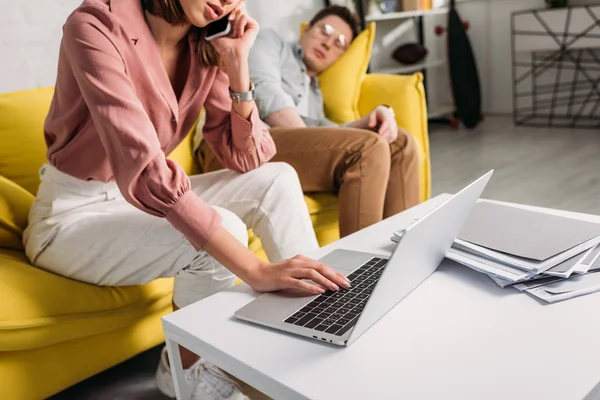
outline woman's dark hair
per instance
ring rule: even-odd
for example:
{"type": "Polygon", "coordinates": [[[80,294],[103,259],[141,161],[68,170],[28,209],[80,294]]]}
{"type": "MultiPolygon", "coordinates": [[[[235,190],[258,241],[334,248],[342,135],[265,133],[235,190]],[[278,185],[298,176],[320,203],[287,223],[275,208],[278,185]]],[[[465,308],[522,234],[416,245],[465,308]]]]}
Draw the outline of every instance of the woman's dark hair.
{"type": "Polygon", "coordinates": [[[331,15],[335,15],[343,20],[348,24],[352,31],[352,39],[353,41],[360,32],[359,24],[358,20],[356,16],[351,10],[346,7],[337,5],[333,5],[325,8],[319,11],[312,19],[309,24],[310,28],[323,19],[331,15]]]}
{"type": "MultiPolygon", "coordinates": [[[[172,25],[180,25],[189,23],[179,0],[142,0],[142,5],[143,9],[152,15],[162,18],[168,23],[172,25]]],[[[193,28],[198,30],[198,44],[197,51],[200,58],[200,62],[205,65],[216,66],[220,64],[219,56],[212,44],[204,39],[206,35],[206,29],[200,28],[193,28]]]]}

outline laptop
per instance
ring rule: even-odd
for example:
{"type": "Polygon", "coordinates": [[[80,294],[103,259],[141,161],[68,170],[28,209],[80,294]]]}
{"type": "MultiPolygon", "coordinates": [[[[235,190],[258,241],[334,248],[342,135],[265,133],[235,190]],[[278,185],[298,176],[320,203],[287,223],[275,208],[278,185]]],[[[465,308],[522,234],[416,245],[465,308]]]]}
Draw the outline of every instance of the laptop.
{"type": "Polygon", "coordinates": [[[309,297],[278,292],[263,294],[235,312],[235,316],[242,320],[339,346],[349,346],[397,304],[423,282],[437,269],[493,174],[492,170],[450,198],[407,228],[390,258],[370,253],[339,249],[334,250],[320,260],[348,277],[352,284],[351,288],[309,297]]]}

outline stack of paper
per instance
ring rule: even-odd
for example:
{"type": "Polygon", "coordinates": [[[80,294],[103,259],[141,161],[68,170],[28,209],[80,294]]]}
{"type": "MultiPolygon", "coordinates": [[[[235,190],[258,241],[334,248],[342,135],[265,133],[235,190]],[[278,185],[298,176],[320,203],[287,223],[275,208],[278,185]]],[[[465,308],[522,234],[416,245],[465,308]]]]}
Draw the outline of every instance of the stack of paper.
{"type": "MultiPolygon", "coordinates": [[[[486,201],[481,201],[477,203],[446,257],[479,272],[486,274],[501,287],[513,286],[547,302],[556,302],[581,295],[600,291],[600,273],[590,273],[600,269],[600,224],[486,201]]],[[[403,231],[394,232],[392,240],[397,242],[401,239],[403,231]]]]}

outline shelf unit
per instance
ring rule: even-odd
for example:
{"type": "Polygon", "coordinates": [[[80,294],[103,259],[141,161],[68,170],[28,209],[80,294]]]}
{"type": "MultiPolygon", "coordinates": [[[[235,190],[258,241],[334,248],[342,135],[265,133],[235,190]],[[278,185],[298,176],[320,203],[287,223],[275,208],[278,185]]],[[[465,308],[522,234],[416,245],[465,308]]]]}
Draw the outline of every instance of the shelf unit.
{"type": "Polygon", "coordinates": [[[430,15],[443,14],[448,12],[448,7],[435,8],[437,9],[424,10],[408,11],[400,12],[384,13],[373,15],[364,16],[365,22],[370,22],[385,21],[418,17],[430,15]]]}
{"type": "MultiPolygon", "coordinates": [[[[364,0],[359,2],[358,12],[363,27],[368,23],[372,22],[379,23],[389,23],[389,21],[397,21],[401,22],[412,19],[416,22],[417,34],[418,42],[423,46],[425,41],[424,23],[423,19],[435,15],[443,15],[448,13],[450,9],[446,5],[439,7],[427,10],[404,11],[369,15],[365,15],[364,0]]],[[[439,58],[431,60],[426,58],[423,62],[413,65],[403,65],[399,63],[395,66],[374,69],[370,68],[370,73],[383,74],[407,74],[417,72],[421,72],[424,77],[424,86],[427,93],[428,81],[428,72],[432,69],[441,67],[447,64],[448,60],[445,54],[443,58],[439,58]]],[[[449,120],[453,119],[454,107],[447,105],[434,106],[428,97],[428,119],[442,119],[446,118],[449,120]]]]}
{"type": "MultiPolygon", "coordinates": [[[[446,4],[427,10],[402,11],[386,13],[379,12],[369,15],[366,11],[367,0],[358,0],[355,5],[361,26],[364,29],[369,22],[389,24],[390,21],[397,21],[401,22],[412,19],[416,22],[417,34],[418,42],[423,46],[425,41],[424,32],[424,24],[423,19],[430,16],[447,14],[449,12],[448,1],[444,2],[446,4]]],[[[427,93],[427,78],[428,70],[441,67],[447,64],[447,57],[445,54],[443,58],[426,59],[422,62],[412,65],[404,65],[397,63],[398,65],[381,68],[369,68],[369,73],[382,74],[408,74],[417,72],[421,72],[424,77],[424,86],[427,93]]],[[[454,112],[454,106],[440,105],[434,108],[428,98],[428,119],[444,119],[452,120],[454,112]]],[[[337,1],[324,0],[326,7],[337,1]]]]}
{"type": "Polygon", "coordinates": [[[370,71],[378,74],[406,74],[429,69],[445,65],[447,60],[441,59],[437,60],[431,61],[426,60],[423,62],[412,65],[405,65],[407,66],[400,65],[396,67],[390,67],[382,68],[375,70],[370,71]]]}

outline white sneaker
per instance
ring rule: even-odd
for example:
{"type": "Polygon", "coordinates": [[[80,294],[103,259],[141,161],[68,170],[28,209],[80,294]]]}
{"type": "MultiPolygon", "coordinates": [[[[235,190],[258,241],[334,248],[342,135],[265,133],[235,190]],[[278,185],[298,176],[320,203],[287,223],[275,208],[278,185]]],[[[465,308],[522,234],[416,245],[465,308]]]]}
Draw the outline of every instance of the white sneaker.
{"type": "MultiPolygon", "coordinates": [[[[184,371],[185,379],[188,389],[188,393],[192,393],[190,400],[251,400],[243,394],[237,384],[222,371],[217,367],[210,363],[200,360],[184,371]]],[[[156,374],[156,383],[159,390],[165,395],[171,398],[175,398],[175,393],[174,384],[170,367],[168,361],[168,354],[166,348],[162,348],[161,357],[156,374]]]]}

